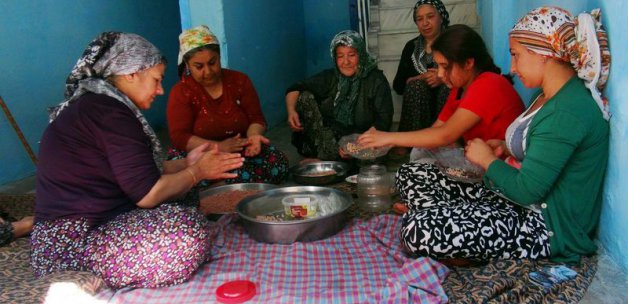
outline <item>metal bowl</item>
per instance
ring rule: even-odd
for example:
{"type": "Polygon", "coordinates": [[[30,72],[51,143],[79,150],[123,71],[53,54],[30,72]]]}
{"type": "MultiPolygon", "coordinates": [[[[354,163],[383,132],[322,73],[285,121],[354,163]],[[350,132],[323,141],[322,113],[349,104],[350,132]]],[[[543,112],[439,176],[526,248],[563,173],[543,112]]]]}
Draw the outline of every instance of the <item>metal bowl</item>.
{"type": "MultiPolygon", "coordinates": [[[[278,187],[272,184],[260,183],[238,183],[236,184],[232,184],[211,188],[204,190],[199,193],[199,199],[202,201],[204,198],[221,193],[230,191],[243,190],[258,190],[263,191],[273,189],[278,187]]],[[[237,203],[235,203],[233,212],[215,212],[210,214],[222,214],[235,213],[236,211],[237,203]]]]}
{"type": "Polygon", "coordinates": [[[295,186],[268,190],[243,199],[237,206],[237,210],[246,231],[252,238],[260,242],[276,244],[290,244],[298,241],[303,242],[315,241],[329,237],[340,231],[347,222],[347,212],[353,201],[350,195],[341,191],[332,188],[309,186],[295,186]],[[333,198],[334,202],[338,204],[334,211],[326,215],[301,220],[273,221],[258,220],[257,216],[282,213],[284,209],[282,198],[296,194],[311,194],[333,198]]]}
{"type": "Polygon", "coordinates": [[[335,161],[320,161],[293,166],[290,170],[290,172],[295,182],[304,185],[314,185],[319,186],[339,182],[343,180],[347,175],[349,170],[349,166],[347,163],[335,161]],[[336,172],[332,174],[323,174],[326,172],[331,172],[332,170],[336,172]]]}

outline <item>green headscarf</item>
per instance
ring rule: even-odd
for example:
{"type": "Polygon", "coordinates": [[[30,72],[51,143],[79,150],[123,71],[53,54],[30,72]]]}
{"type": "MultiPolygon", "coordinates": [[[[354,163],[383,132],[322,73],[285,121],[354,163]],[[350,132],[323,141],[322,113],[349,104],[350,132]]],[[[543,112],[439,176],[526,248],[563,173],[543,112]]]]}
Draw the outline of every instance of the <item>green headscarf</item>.
{"type": "Polygon", "coordinates": [[[358,52],[359,60],[357,72],[351,77],[346,77],[342,75],[336,65],[336,74],[338,78],[338,82],[337,93],[334,99],[334,116],[337,121],[347,126],[353,125],[353,110],[356,103],[361,79],[364,79],[371,71],[377,67],[377,63],[370,55],[367,51],[364,39],[357,32],[350,30],[346,30],[337,34],[332,40],[330,46],[330,51],[335,65],[336,55],[336,47],[341,46],[352,47],[358,52]]]}

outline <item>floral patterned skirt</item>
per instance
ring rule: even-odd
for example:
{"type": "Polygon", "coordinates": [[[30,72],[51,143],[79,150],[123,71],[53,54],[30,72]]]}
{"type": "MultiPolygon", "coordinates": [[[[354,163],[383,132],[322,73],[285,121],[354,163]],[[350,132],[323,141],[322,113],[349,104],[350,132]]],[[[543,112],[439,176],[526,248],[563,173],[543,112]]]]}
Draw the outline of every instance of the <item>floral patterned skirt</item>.
{"type": "Polygon", "coordinates": [[[112,288],[130,287],[135,288],[151,288],[174,285],[186,281],[210,256],[210,223],[195,208],[171,204],[163,204],[153,209],[135,209],[120,215],[101,225],[92,228],[86,218],[62,219],[36,222],[31,237],[31,264],[37,276],[41,276],[54,272],[65,270],[90,271],[98,275],[112,288]]]}

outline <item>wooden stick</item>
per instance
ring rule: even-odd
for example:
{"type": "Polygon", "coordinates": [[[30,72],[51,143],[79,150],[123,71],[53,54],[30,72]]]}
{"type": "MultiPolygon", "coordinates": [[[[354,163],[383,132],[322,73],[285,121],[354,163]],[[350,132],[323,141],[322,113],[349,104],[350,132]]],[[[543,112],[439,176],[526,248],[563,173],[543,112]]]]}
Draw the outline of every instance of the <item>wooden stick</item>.
{"type": "Polygon", "coordinates": [[[2,108],[10,124],[11,124],[22,144],[26,150],[30,158],[34,165],[37,165],[37,159],[31,148],[13,117],[1,96],[0,97],[0,105],[2,108]]]}

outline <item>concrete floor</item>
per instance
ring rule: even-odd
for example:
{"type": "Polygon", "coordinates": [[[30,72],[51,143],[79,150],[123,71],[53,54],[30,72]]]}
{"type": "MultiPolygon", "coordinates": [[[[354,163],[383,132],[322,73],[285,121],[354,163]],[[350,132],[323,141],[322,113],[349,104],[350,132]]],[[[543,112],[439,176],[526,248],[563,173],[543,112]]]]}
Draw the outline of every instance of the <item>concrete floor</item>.
{"type": "MultiPolygon", "coordinates": [[[[598,264],[598,270],[584,297],[580,302],[582,304],[607,304],[628,303],[628,273],[624,272],[615,261],[614,261],[605,253],[603,248],[600,245],[598,264]]],[[[288,127],[284,125],[276,127],[269,131],[266,135],[277,148],[283,151],[287,154],[291,165],[296,164],[301,158],[290,143],[290,131],[288,127]]],[[[33,176],[5,185],[0,185],[0,193],[18,194],[35,193],[35,177],[33,176]]],[[[162,132],[161,136],[162,140],[167,148],[167,135],[162,132]]]]}

